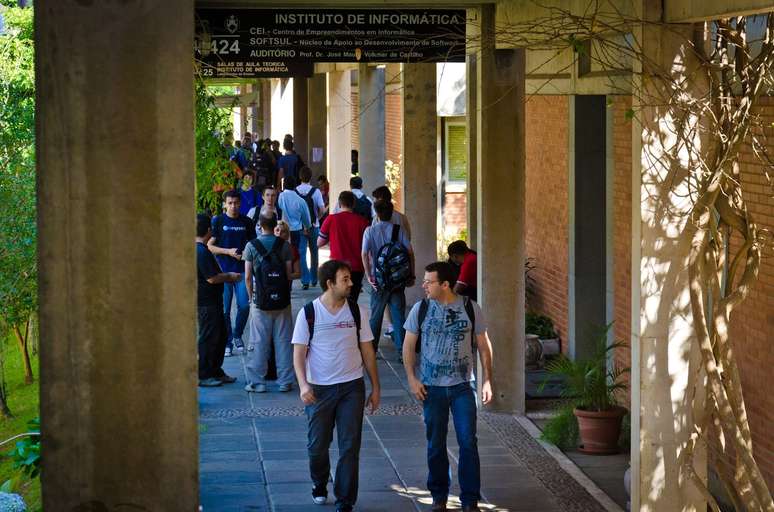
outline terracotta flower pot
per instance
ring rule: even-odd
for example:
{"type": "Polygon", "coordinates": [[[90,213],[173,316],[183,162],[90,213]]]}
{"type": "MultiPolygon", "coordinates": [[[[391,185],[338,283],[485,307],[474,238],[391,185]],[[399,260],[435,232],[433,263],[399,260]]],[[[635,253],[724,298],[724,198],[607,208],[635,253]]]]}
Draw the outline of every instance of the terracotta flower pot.
{"type": "Polygon", "coordinates": [[[620,436],[622,419],[626,412],[625,408],[617,406],[609,410],[603,411],[588,411],[575,408],[574,413],[578,421],[580,437],[582,444],[579,448],[581,452],[589,454],[614,454],[619,452],[618,441],[620,436]]]}

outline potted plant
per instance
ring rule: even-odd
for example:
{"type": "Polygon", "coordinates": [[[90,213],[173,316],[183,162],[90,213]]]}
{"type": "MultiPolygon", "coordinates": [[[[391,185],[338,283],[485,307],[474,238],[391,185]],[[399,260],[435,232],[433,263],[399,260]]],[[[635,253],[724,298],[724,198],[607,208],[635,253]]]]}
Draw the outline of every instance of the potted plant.
{"type": "Polygon", "coordinates": [[[559,355],[561,346],[559,338],[552,321],[548,316],[531,312],[525,314],[525,329],[527,335],[536,335],[541,346],[541,354],[544,356],[550,356],[559,355]]]}
{"type": "Polygon", "coordinates": [[[564,448],[573,443],[579,433],[581,442],[579,451],[591,454],[613,454],[619,451],[618,441],[621,433],[621,422],[627,410],[618,404],[616,395],[627,387],[622,377],[630,368],[618,368],[614,365],[607,370],[607,361],[609,352],[625,345],[621,340],[607,345],[608,325],[597,343],[595,353],[587,359],[572,360],[563,354],[545,365],[549,375],[562,377],[566,383],[561,395],[568,400],[558,415],[548,422],[544,430],[544,439],[564,448]]]}

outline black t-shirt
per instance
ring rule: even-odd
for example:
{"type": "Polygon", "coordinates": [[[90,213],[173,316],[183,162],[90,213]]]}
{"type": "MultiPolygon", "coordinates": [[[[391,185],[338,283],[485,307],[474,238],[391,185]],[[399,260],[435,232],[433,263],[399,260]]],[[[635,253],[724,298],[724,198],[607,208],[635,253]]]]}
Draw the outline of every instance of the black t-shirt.
{"type": "Polygon", "coordinates": [[[214,256],[204,244],[196,242],[197,256],[197,294],[198,298],[197,303],[199,307],[208,306],[218,306],[222,308],[223,302],[223,284],[211,284],[206,280],[222,272],[214,256]]]}

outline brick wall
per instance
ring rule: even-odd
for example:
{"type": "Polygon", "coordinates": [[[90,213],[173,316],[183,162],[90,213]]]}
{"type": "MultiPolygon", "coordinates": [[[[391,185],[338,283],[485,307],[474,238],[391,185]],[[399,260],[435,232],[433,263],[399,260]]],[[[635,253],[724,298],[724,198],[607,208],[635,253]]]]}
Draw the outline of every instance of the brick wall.
{"type": "Polygon", "coordinates": [[[443,211],[444,223],[444,231],[451,235],[456,235],[461,230],[466,228],[467,224],[466,192],[446,192],[444,196],[444,207],[443,211]]]}
{"type": "MultiPolygon", "coordinates": [[[[774,328],[774,251],[769,246],[762,259],[758,278],[747,299],[733,314],[730,329],[732,342],[738,361],[752,434],[755,457],[770,487],[774,487],[774,436],[770,436],[774,423],[774,395],[768,389],[771,370],[774,366],[774,350],[771,339],[774,328]]],[[[625,118],[625,112],[631,105],[630,97],[616,97],[613,103],[614,115],[613,132],[615,165],[614,188],[614,223],[615,335],[617,339],[630,340],[631,324],[631,125],[625,118]]],[[[761,166],[748,145],[742,152],[741,163],[742,181],[750,212],[761,228],[774,229],[774,191],[768,185],[761,166]]],[[[774,98],[761,99],[768,139],[774,141],[774,98]]],[[[622,365],[631,365],[630,349],[626,348],[617,350],[616,361],[622,365]]],[[[732,238],[732,250],[740,244],[740,236],[732,238]]]]}
{"type": "MultiPolygon", "coordinates": [[[[758,276],[758,281],[752,286],[748,297],[732,315],[730,333],[733,347],[738,360],[745,400],[752,434],[755,457],[770,488],[774,488],[774,395],[769,388],[774,367],[774,279],[774,248],[770,242],[765,248],[758,276]]],[[[759,227],[774,231],[774,191],[767,181],[764,168],[752,153],[752,147],[747,145],[740,158],[741,180],[749,210],[759,227]]],[[[761,98],[762,112],[770,152],[774,151],[774,97],[761,98]]],[[[741,237],[732,237],[732,250],[740,245],[741,237]]]]}
{"type": "MultiPolygon", "coordinates": [[[[393,91],[388,91],[385,97],[385,158],[394,162],[402,163],[402,99],[400,89],[393,91]]],[[[402,198],[402,194],[400,188],[393,198],[395,205],[398,210],[403,211],[402,198]]]]}
{"type": "Polygon", "coordinates": [[[526,255],[535,260],[536,269],[529,274],[535,279],[535,290],[527,296],[529,307],[534,311],[548,315],[553,321],[562,340],[562,352],[567,353],[568,298],[568,171],[567,166],[568,138],[568,98],[564,96],[532,96],[526,104],[526,255]]]}

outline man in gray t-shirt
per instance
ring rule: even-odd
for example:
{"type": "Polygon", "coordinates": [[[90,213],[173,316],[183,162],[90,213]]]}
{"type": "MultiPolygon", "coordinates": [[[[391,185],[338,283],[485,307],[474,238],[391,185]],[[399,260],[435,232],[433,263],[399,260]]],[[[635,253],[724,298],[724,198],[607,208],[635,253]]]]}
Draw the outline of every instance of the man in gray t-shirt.
{"type": "Polygon", "coordinates": [[[254,289],[257,285],[261,270],[261,264],[264,258],[255,246],[259,244],[270,254],[276,244],[280,244],[277,252],[278,260],[284,264],[286,278],[292,275],[292,252],[289,244],[272,233],[278,222],[275,217],[268,217],[261,215],[259,219],[261,234],[254,240],[248,243],[243,252],[245,263],[247,291],[251,299],[250,326],[251,343],[255,349],[249,352],[246,370],[248,382],[244,389],[249,392],[266,392],[265,376],[268,368],[268,363],[273,342],[277,368],[277,380],[280,391],[285,392],[292,390],[293,369],[291,337],[293,328],[290,301],[290,281],[274,283],[279,288],[268,288],[279,298],[273,299],[274,295],[267,295],[277,302],[271,307],[262,309],[254,289]]]}
{"type": "Polygon", "coordinates": [[[472,372],[475,361],[474,341],[482,363],[481,388],[481,401],[485,404],[491,401],[492,349],[486,330],[486,322],[479,306],[468,298],[456,295],[451,287],[455,279],[453,267],[448,262],[433,262],[426,267],[422,285],[428,298],[414,305],[405,324],[406,332],[403,347],[404,366],[411,391],[422,403],[428,443],[428,487],[433,499],[432,511],[445,511],[450,487],[447,441],[449,414],[451,410],[459,445],[459,461],[458,472],[463,512],[479,511],[477,504],[480,497],[480,466],[476,435],[476,406],[475,393],[471,385],[472,372]],[[420,341],[420,377],[415,376],[416,350],[420,341]]]}

